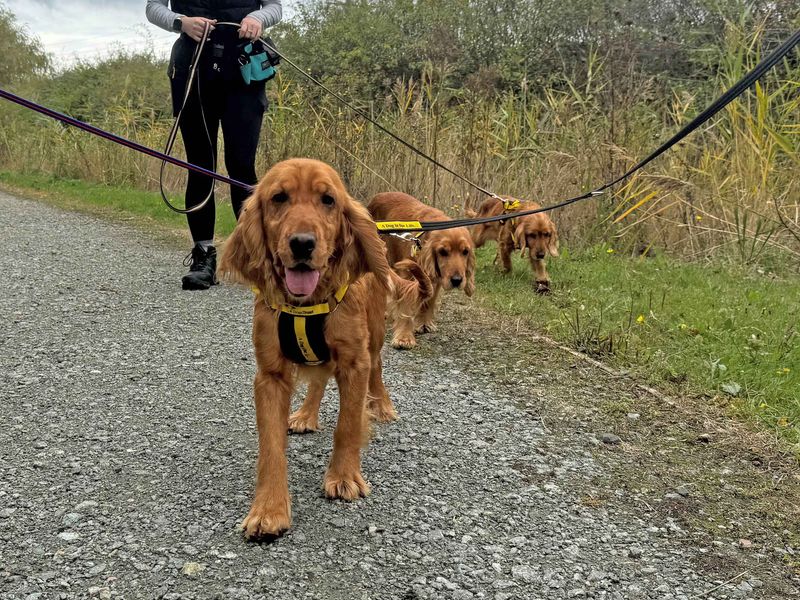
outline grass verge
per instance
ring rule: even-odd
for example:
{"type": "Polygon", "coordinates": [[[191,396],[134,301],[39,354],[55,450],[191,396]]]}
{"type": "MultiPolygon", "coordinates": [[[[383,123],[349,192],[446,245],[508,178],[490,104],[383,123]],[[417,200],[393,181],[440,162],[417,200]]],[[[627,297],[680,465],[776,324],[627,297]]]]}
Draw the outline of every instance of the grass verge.
{"type": "MultiPolygon", "coordinates": [[[[513,274],[501,275],[493,264],[493,246],[478,252],[478,302],[494,311],[520,319],[558,341],[618,367],[627,368],[650,383],[677,393],[695,395],[699,401],[721,404],[740,417],[753,420],[792,444],[797,455],[800,451],[800,277],[781,278],[736,267],[677,262],[664,257],[630,259],[605,246],[574,252],[564,249],[560,258],[550,261],[549,269],[553,280],[553,294],[544,298],[533,293],[528,266],[515,258],[513,274]]],[[[185,218],[166,209],[157,194],[39,175],[1,172],[0,185],[63,207],[132,222],[154,232],[186,235],[185,218]]],[[[217,211],[217,233],[223,237],[232,231],[235,221],[228,206],[217,211]]]]}
{"type": "MultiPolygon", "coordinates": [[[[169,210],[162,201],[158,193],[120,187],[116,187],[74,179],[65,179],[37,173],[20,173],[0,171],[0,185],[7,190],[21,193],[27,196],[44,200],[61,208],[94,214],[115,220],[132,221],[142,228],[152,230],[161,234],[182,233],[185,240],[189,240],[185,216],[169,210]]],[[[233,230],[235,219],[229,203],[223,203],[216,212],[216,231],[218,236],[226,236],[233,230]]],[[[182,200],[177,200],[177,206],[181,205],[182,200]]]]}
{"type": "Polygon", "coordinates": [[[629,369],[648,382],[673,392],[698,395],[699,400],[722,404],[740,416],[756,420],[793,444],[796,454],[800,454],[800,281],[797,277],[783,279],[735,267],[678,262],[665,258],[631,258],[612,252],[610,247],[596,247],[577,253],[563,252],[560,258],[550,261],[549,270],[554,283],[552,296],[540,297],[532,292],[530,269],[517,259],[511,275],[501,275],[493,264],[494,247],[479,250],[478,288],[480,301],[498,312],[518,317],[556,340],[615,366],[629,369]]]}

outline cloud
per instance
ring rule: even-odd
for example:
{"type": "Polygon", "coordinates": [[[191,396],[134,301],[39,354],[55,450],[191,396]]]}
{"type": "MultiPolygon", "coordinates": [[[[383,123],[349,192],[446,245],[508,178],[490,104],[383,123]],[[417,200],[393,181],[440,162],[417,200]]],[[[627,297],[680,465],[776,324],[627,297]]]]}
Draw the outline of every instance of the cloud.
{"type": "MultiPolygon", "coordinates": [[[[65,66],[81,60],[90,61],[106,56],[115,49],[143,50],[150,49],[158,56],[166,57],[176,37],[174,33],[165,31],[149,23],[145,15],[146,0],[0,0],[4,2],[29,33],[37,37],[46,51],[52,55],[56,66],[65,66]]],[[[284,0],[284,18],[289,16],[294,0],[284,0]]]]}
{"type": "MultiPolygon", "coordinates": [[[[85,1],[81,2],[80,0],[77,2],[71,2],[71,4],[81,4],[85,5],[90,4],[94,7],[102,10],[107,7],[132,7],[144,11],[145,0],[99,0],[90,3],[85,1]]],[[[45,7],[52,9],[64,4],[64,0],[30,0],[24,3],[45,7]]],[[[9,4],[22,3],[22,1],[16,2],[13,0],[5,0],[9,4]]]]}
{"type": "Polygon", "coordinates": [[[56,65],[65,65],[80,60],[93,60],[106,55],[116,48],[143,50],[152,48],[158,55],[165,56],[176,35],[160,29],[146,21],[144,0],[101,0],[97,1],[81,0],[5,0],[7,6],[29,33],[37,37],[46,51],[52,54],[56,65]]]}

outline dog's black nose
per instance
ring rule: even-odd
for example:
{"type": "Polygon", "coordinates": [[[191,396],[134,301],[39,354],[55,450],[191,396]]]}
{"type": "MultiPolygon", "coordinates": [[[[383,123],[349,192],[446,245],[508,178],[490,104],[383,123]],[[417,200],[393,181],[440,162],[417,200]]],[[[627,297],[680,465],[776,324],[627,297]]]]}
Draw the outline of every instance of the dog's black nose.
{"type": "Polygon", "coordinates": [[[463,277],[459,276],[453,276],[450,281],[453,288],[458,288],[462,282],[463,281],[463,277]]]}
{"type": "Polygon", "coordinates": [[[546,255],[545,254],[544,252],[538,252],[536,255],[537,259],[544,259],[546,255]]]}
{"type": "Polygon", "coordinates": [[[297,260],[306,260],[310,258],[315,247],[316,241],[314,234],[308,233],[302,233],[298,234],[295,234],[290,237],[289,244],[293,257],[297,260]]]}

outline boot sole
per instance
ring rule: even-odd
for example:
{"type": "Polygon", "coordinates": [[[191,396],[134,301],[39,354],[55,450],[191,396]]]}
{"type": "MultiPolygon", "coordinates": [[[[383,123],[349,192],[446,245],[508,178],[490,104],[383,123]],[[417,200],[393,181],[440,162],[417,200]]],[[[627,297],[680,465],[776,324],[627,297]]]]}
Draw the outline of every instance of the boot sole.
{"type": "Polygon", "coordinates": [[[182,290],[208,290],[212,285],[216,285],[218,283],[216,281],[211,284],[204,281],[200,281],[192,279],[186,278],[182,278],[182,290]]]}

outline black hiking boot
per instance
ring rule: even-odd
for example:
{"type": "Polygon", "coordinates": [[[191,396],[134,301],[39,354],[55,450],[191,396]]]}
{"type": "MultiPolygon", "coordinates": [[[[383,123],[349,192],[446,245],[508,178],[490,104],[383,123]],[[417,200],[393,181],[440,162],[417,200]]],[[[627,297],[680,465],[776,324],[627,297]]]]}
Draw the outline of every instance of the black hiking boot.
{"type": "Polygon", "coordinates": [[[216,249],[212,246],[207,247],[206,251],[200,244],[194,246],[191,252],[184,261],[184,265],[190,267],[189,273],[182,277],[182,286],[184,290],[206,290],[217,283],[216,276],[216,249]]]}

